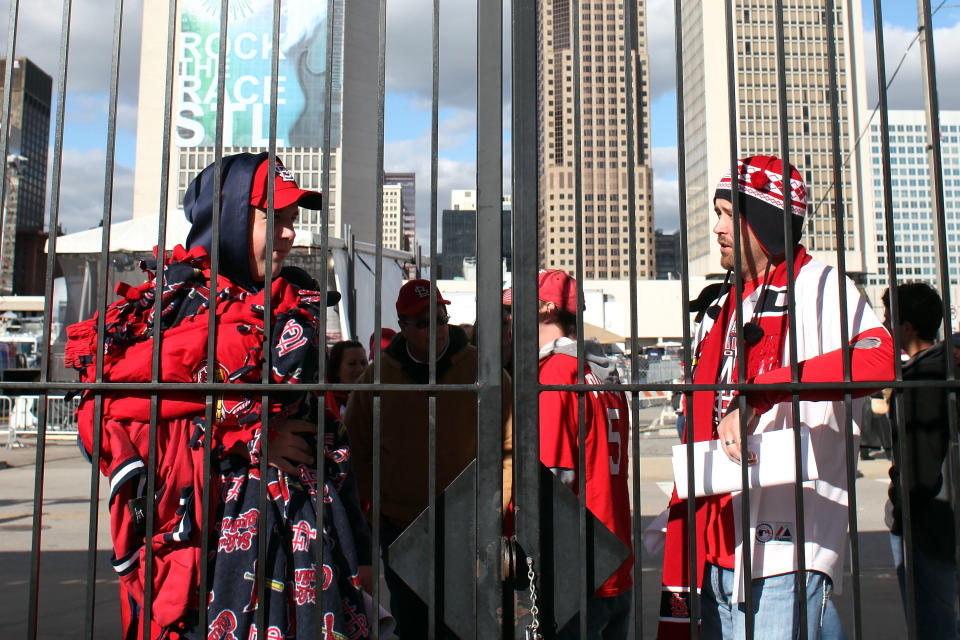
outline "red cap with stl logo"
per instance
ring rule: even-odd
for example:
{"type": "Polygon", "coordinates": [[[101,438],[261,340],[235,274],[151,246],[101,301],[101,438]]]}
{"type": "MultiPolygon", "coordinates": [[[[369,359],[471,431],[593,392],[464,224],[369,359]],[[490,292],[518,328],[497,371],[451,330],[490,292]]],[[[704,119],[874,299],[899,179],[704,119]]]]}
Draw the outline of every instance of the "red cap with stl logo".
{"type": "MultiPolygon", "coordinates": [[[[430,280],[416,279],[407,282],[401,287],[396,304],[397,313],[401,316],[415,316],[430,306],[430,280]]],[[[446,305],[451,303],[442,297],[438,289],[434,288],[438,305],[446,305]]]]}
{"type": "MultiPolygon", "coordinates": [[[[322,208],[322,196],[320,192],[300,189],[292,172],[283,165],[278,158],[276,164],[274,195],[274,210],[282,209],[295,203],[304,208],[318,210],[322,208]]],[[[261,163],[255,173],[251,189],[250,204],[264,210],[268,208],[268,179],[269,157],[261,163]]]]}

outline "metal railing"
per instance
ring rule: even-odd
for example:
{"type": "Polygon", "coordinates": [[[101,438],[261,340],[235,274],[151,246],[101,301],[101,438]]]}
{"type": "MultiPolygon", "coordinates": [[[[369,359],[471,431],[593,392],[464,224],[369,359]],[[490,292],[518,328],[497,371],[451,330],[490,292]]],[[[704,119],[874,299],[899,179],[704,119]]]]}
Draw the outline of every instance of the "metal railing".
{"type": "MultiPolygon", "coordinates": [[[[7,448],[23,445],[20,439],[26,436],[36,437],[39,433],[38,408],[40,396],[34,395],[18,395],[16,396],[0,396],[0,434],[6,433],[7,448]]],[[[77,428],[76,411],[80,401],[80,397],[67,398],[63,396],[47,396],[46,425],[46,437],[54,436],[75,439],[78,434],[77,428]]]]}

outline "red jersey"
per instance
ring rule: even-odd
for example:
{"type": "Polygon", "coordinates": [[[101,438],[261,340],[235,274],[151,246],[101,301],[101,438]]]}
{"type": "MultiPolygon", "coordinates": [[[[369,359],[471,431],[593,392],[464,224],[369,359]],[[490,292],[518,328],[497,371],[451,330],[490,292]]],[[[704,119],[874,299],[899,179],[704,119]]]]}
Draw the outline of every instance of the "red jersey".
{"type": "MultiPolygon", "coordinates": [[[[628,484],[629,411],[624,392],[594,391],[585,395],[585,419],[586,505],[590,512],[632,550],[628,484]]],[[[539,399],[540,421],[540,461],[549,468],[578,469],[578,401],[576,393],[568,391],[543,391],[539,399]]],[[[554,352],[539,360],[540,384],[577,384],[577,359],[575,355],[554,352]]],[[[618,595],[632,588],[631,571],[634,559],[631,555],[595,593],[593,597],[610,597],[618,595]]],[[[585,381],[589,384],[600,384],[602,380],[590,369],[589,359],[585,364],[585,381]]],[[[574,483],[574,492],[579,489],[578,474],[574,483]]]]}

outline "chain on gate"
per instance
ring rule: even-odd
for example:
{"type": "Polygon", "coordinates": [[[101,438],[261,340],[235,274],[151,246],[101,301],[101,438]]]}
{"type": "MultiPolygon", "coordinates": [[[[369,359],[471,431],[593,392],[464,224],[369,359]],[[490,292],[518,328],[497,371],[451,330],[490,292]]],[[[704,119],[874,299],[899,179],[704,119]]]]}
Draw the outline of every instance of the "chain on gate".
{"type": "Polygon", "coordinates": [[[526,562],[528,569],[527,575],[529,582],[529,593],[530,605],[529,609],[531,617],[531,623],[525,627],[525,634],[526,640],[542,640],[543,637],[539,630],[540,626],[540,622],[538,618],[539,610],[537,604],[536,576],[533,566],[533,558],[527,555],[526,562]]]}

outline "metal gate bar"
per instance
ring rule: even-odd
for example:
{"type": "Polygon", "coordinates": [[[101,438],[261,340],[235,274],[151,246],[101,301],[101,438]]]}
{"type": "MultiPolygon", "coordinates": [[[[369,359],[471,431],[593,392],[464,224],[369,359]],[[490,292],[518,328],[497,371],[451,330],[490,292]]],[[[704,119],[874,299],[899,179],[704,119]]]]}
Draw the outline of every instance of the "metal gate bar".
{"type": "MultiPolygon", "coordinates": [[[[945,341],[949,340],[947,325],[951,316],[951,303],[949,254],[946,242],[948,226],[945,215],[943,165],[941,142],[940,114],[933,37],[933,26],[930,0],[918,0],[918,30],[922,30],[921,69],[924,82],[930,172],[933,182],[932,198],[934,206],[934,227],[936,239],[936,259],[939,270],[939,281],[942,304],[945,341]]],[[[946,387],[947,396],[949,439],[947,474],[943,481],[950,483],[950,501],[954,517],[954,531],[960,533],[960,498],[957,494],[957,482],[960,477],[960,441],[958,437],[958,406],[957,387],[946,387]]],[[[949,349],[944,349],[944,359],[947,382],[955,381],[958,373],[949,349]]],[[[955,539],[955,562],[960,560],[960,546],[955,539]]],[[[911,564],[909,556],[907,560],[908,582],[916,579],[909,575],[911,564]]],[[[944,5],[941,1],[938,9],[944,5]]]]}
{"type": "MultiPolygon", "coordinates": [[[[505,637],[504,623],[513,617],[504,611],[503,552],[501,540],[503,529],[502,497],[503,433],[502,315],[501,268],[502,245],[503,93],[503,0],[481,1],[477,1],[477,207],[477,307],[478,391],[476,395],[477,409],[477,464],[475,532],[476,547],[475,622],[476,637],[497,640],[505,637]]],[[[512,222],[516,225],[516,216],[512,213],[512,222]]]]}

